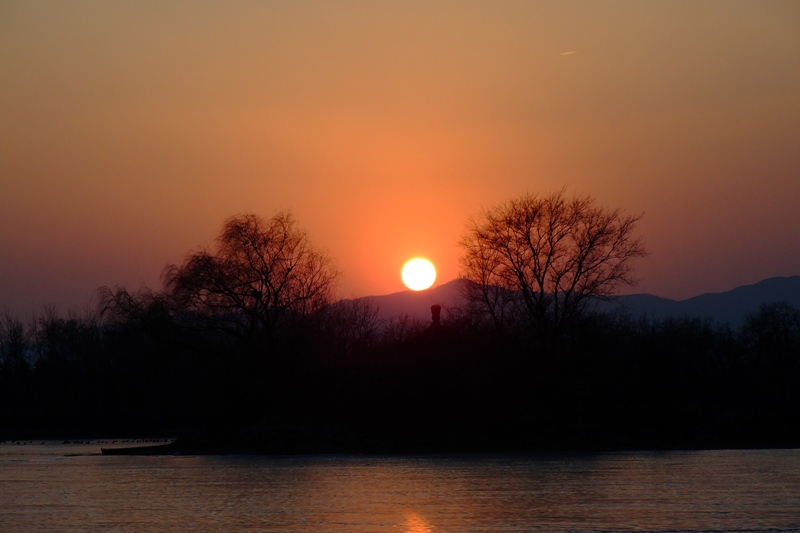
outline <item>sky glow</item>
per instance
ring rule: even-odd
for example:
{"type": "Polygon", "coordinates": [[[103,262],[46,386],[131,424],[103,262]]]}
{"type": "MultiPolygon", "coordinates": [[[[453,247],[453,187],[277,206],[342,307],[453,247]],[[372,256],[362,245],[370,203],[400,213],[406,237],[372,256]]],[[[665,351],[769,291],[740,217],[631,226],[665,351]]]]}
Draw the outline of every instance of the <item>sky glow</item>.
{"type": "Polygon", "coordinates": [[[459,239],[468,217],[521,193],[560,190],[593,195],[601,205],[645,215],[638,228],[652,254],[635,264],[641,283],[633,290],[677,299],[721,291],[769,277],[800,274],[800,2],[537,2],[533,1],[337,2],[196,2],[14,1],[0,2],[0,308],[25,313],[52,304],[64,311],[90,304],[98,285],[159,288],[163,266],[180,262],[189,251],[213,242],[227,216],[250,211],[266,217],[289,208],[317,246],[328,249],[343,273],[338,290],[343,298],[404,290],[396,270],[407,258],[422,254],[438,266],[438,284],[459,276],[459,239]]]}

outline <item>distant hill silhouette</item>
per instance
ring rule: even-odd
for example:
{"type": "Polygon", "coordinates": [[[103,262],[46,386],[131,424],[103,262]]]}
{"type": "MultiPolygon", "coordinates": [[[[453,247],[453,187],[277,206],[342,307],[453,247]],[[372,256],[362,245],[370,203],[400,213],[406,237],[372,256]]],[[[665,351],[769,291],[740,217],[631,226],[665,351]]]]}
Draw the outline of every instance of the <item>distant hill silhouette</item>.
{"type": "MultiPolygon", "coordinates": [[[[732,327],[740,327],[748,313],[756,312],[761,304],[782,301],[786,301],[800,310],[800,276],[769,278],[754,284],[742,286],[720,293],[708,293],[683,300],[674,300],[648,294],[637,294],[618,296],[607,302],[598,302],[596,309],[606,312],[625,311],[633,315],[659,319],[670,317],[693,317],[708,318],[721,323],[728,323],[732,327]]],[[[378,306],[380,318],[388,320],[403,316],[424,321],[430,321],[430,306],[434,304],[442,305],[444,317],[448,309],[463,304],[463,297],[459,288],[460,280],[454,280],[424,291],[404,291],[382,296],[363,297],[378,306]]]]}
{"type": "Polygon", "coordinates": [[[800,276],[769,278],[754,284],[742,286],[720,293],[707,293],[684,300],[678,301],[645,294],[630,295],[617,297],[614,302],[604,304],[605,308],[623,307],[635,315],[645,315],[652,318],[679,317],[708,317],[720,323],[727,323],[734,327],[740,327],[748,313],[756,312],[761,304],[786,301],[796,308],[800,308],[800,276]]]}
{"type": "Polygon", "coordinates": [[[443,307],[443,316],[447,315],[448,309],[463,303],[463,297],[460,290],[460,280],[453,280],[444,284],[422,291],[414,291],[408,290],[381,296],[370,296],[361,298],[357,300],[367,300],[378,306],[380,318],[386,320],[396,319],[403,316],[428,322],[431,318],[431,306],[435,304],[443,307]]]}

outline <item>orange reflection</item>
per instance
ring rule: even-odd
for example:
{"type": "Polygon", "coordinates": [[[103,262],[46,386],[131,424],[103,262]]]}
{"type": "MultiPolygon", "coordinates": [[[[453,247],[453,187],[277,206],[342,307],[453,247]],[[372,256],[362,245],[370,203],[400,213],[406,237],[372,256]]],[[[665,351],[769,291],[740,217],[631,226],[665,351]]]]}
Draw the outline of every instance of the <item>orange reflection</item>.
{"type": "Polygon", "coordinates": [[[411,513],[407,518],[405,524],[405,533],[432,533],[433,531],[432,527],[421,517],[415,513],[411,513]]]}

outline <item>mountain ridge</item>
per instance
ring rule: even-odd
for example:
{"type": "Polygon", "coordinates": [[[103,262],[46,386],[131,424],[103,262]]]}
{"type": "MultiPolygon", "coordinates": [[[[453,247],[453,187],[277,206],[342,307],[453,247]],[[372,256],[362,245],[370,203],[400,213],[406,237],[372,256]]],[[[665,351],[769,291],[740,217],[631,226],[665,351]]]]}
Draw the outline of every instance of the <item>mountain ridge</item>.
{"type": "MultiPolygon", "coordinates": [[[[709,318],[717,322],[735,327],[740,327],[748,314],[756,312],[761,304],[765,304],[786,301],[794,307],[800,309],[800,275],[767,278],[752,284],[739,286],[727,291],[702,294],[682,300],[676,300],[645,293],[614,296],[609,301],[597,301],[595,309],[601,312],[626,312],[632,315],[656,319],[688,317],[709,318]]],[[[379,296],[368,296],[357,298],[352,301],[367,301],[378,307],[378,317],[384,320],[398,319],[402,317],[424,321],[430,320],[430,307],[435,304],[442,306],[446,317],[447,310],[461,305],[464,301],[459,285],[462,280],[456,279],[417,293],[410,290],[379,296]]]]}

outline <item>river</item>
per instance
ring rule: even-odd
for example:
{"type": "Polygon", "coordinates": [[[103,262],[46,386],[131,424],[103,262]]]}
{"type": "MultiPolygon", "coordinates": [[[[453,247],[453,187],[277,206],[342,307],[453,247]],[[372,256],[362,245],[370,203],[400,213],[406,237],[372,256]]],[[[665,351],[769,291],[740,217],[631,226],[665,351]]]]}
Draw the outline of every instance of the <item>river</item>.
{"type": "Polygon", "coordinates": [[[746,450],[605,453],[599,454],[384,456],[102,456],[99,442],[73,443],[38,442],[0,445],[0,531],[210,531],[411,533],[580,532],[656,531],[663,532],[800,532],[800,450],[746,450]]]}

